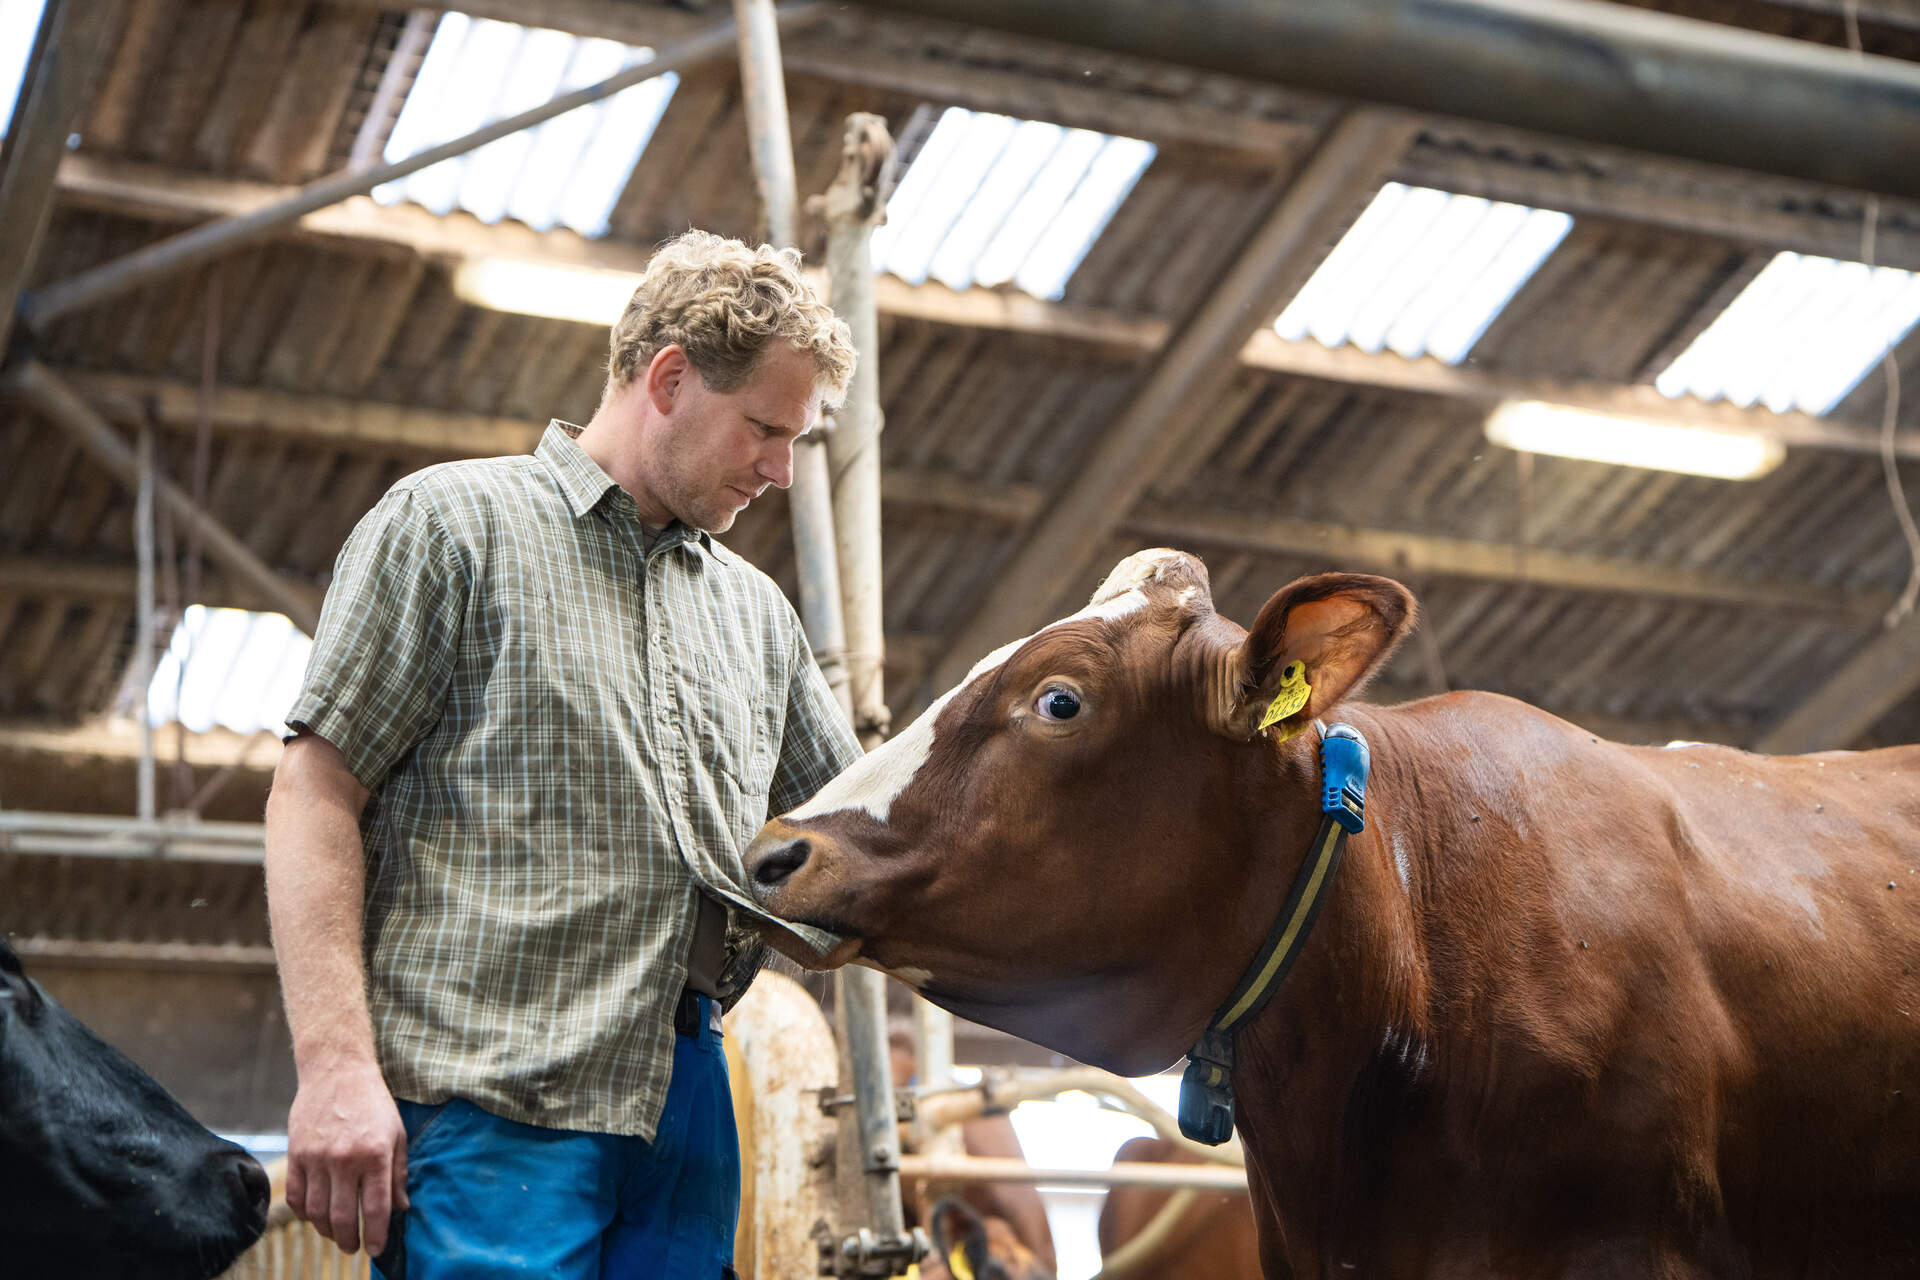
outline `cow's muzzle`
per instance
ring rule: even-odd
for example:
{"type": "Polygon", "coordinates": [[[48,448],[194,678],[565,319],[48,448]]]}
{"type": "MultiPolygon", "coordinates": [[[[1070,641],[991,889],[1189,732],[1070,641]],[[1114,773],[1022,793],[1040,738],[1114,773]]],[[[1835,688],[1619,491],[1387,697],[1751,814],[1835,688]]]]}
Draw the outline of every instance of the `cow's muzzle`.
{"type": "Polygon", "coordinates": [[[806,863],[812,853],[812,845],[805,836],[788,839],[769,841],[763,849],[757,839],[752,854],[752,876],[755,884],[763,889],[771,890],[780,886],[806,863]]]}
{"type": "Polygon", "coordinates": [[[744,859],[755,890],[763,898],[777,892],[819,852],[819,841],[813,835],[779,819],[772,819],[766,824],[745,850],[744,859]]]}

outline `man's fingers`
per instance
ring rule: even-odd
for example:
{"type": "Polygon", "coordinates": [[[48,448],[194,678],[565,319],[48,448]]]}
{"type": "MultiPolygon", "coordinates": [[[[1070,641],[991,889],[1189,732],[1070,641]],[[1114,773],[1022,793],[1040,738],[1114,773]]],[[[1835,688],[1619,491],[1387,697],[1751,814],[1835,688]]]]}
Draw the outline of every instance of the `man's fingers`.
{"type": "Polygon", "coordinates": [[[395,1209],[403,1211],[411,1207],[407,1194],[407,1146],[404,1129],[396,1139],[391,1162],[391,1204],[395,1209]]]}
{"type": "Polygon", "coordinates": [[[332,1185],[331,1212],[333,1230],[331,1237],[343,1252],[352,1253],[359,1248],[359,1176],[336,1169],[332,1185]]]}
{"type": "Polygon", "coordinates": [[[304,1164],[290,1159],[287,1171],[285,1186],[285,1201],[295,1217],[303,1220],[307,1219],[306,1208],[307,1175],[304,1164]]]}
{"type": "Polygon", "coordinates": [[[364,1245],[369,1256],[377,1256],[384,1250],[391,1209],[391,1164],[367,1173],[360,1185],[360,1208],[363,1225],[364,1245]]]}
{"type": "Polygon", "coordinates": [[[324,1237],[332,1240],[333,1236],[330,1214],[330,1173],[323,1164],[312,1167],[306,1179],[306,1191],[300,1216],[310,1224],[324,1237]]]}

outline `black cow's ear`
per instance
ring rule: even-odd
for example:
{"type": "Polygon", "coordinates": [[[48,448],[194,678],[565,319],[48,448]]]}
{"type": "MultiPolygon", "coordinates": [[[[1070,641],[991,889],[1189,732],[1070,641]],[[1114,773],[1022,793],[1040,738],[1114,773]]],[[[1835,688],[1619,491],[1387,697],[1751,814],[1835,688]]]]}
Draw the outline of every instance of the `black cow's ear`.
{"type": "Polygon", "coordinates": [[[1395,580],[1371,575],[1332,573],[1298,579],[1274,594],[1263,607],[1232,663],[1230,708],[1224,720],[1227,734],[1243,738],[1268,729],[1288,737],[1357,691],[1379,669],[1415,623],[1416,607],[1412,594],[1395,580]]]}

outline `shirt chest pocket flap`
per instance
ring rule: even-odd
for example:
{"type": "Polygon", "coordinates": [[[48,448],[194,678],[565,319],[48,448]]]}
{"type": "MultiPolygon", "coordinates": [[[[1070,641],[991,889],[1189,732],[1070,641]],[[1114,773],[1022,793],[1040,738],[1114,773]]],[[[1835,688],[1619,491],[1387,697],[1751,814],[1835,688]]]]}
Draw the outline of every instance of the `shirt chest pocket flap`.
{"type": "Polygon", "coordinates": [[[764,795],[769,791],[778,746],[780,711],[763,691],[743,689],[739,680],[730,678],[711,656],[703,654],[686,670],[693,705],[686,709],[689,732],[703,760],[725,772],[745,794],[764,795]]]}

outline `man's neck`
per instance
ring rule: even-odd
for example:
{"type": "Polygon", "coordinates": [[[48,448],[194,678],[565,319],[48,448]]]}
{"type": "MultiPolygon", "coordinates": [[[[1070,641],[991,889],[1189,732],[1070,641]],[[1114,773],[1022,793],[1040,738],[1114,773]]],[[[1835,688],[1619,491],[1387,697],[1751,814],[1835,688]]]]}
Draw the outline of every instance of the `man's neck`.
{"type": "Polygon", "coordinates": [[[598,466],[635,500],[641,522],[652,532],[663,531],[676,518],[657,498],[646,481],[640,446],[641,430],[624,395],[617,394],[602,404],[575,441],[598,466]]]}

